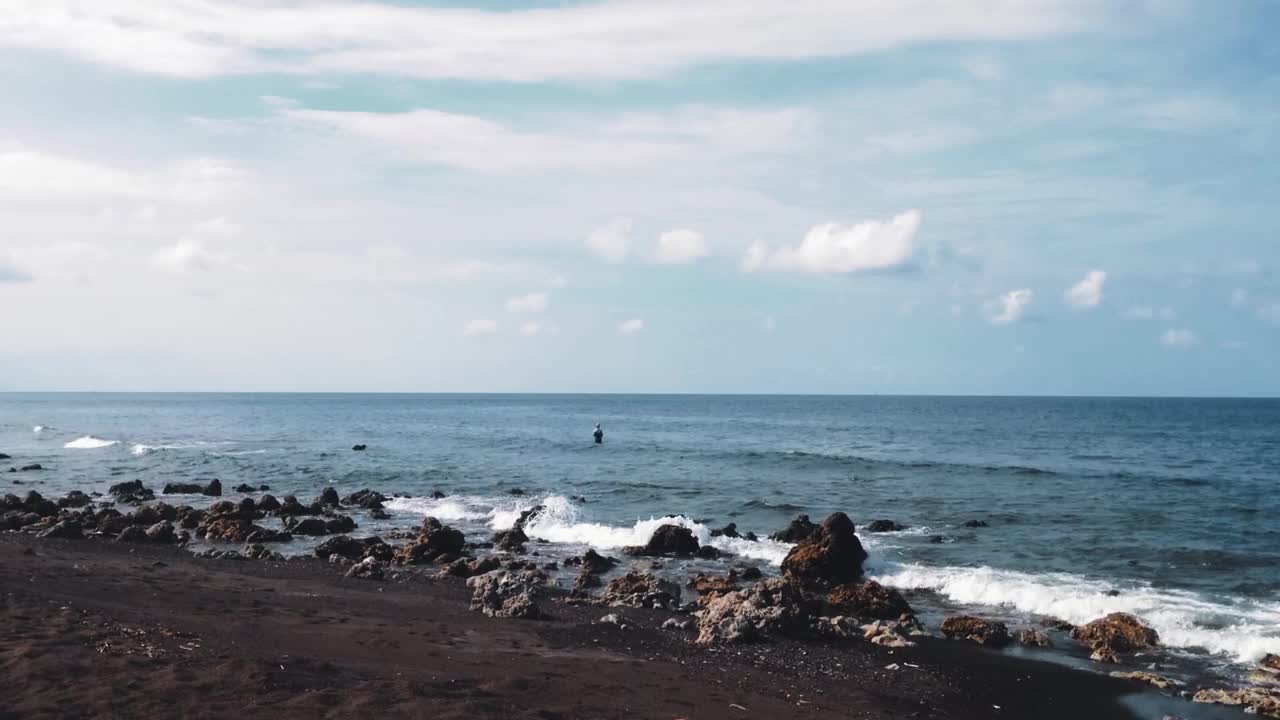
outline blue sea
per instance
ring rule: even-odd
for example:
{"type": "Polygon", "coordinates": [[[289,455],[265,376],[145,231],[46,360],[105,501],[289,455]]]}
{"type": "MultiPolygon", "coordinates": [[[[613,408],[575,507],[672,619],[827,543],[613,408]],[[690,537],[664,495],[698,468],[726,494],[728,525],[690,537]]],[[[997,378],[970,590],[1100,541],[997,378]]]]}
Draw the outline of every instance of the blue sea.
{"type": "MultiPolygon", "coordinates": [[[[735,558],[775,572],[787,545],[710,537],[710,529],[730,523],[764,537],[803,512],[818,521],[834,510],[846,511],[860,527],[878,518],[908,526],[898,533],[859,533],[870,553],[869,575],[901,589],[928,618],[961,609],[1006,619],[1015,625],[1055,617],[1080,624],[1117,610],[1134,613],[1156,628],[1169,649],[1159,660],[1170,672],[1233,674],[1267,652],[1280,653],[1280,401],[1238,399],[526,395],[0,394],[0,451],[14,456],[8,464],[41,463],[44,472],[0,473],[0,492],[95,490],[135,477],[158,491],[165,482],[220,479],[227,490],[242,482],[309,499],[331,484],[343,494],[367,487],[404,496],[389,502],[389,522],[357,515],[361,533],[374,534],[436,516],[479,541],[537,503],[549,508],[530,529],[543,556],[569,555],[589,545],[606,552],[642,542],[662,522],[682,522],[735,558]],[[590,436],[598,421],[607,435],[598,447],[590,436]]],[[[700,561],[687,569],[713,569],[715,561],[700,561]]]]}

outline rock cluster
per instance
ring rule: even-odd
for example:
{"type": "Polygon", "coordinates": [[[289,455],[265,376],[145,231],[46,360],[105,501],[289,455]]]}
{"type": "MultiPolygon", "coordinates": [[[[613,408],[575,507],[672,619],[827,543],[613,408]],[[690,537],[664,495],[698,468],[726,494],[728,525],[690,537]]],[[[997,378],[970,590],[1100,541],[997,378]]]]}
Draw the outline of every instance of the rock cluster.
{"type": "Polygon", "coordinates": [[[895,590],[885,587],[872,579],[858,583],[847,583],[833,588],[827,595],[827,601],[838,613],[852,615],[862,618],[883,619],[892,619],[911,613],[911,608],[903,596],[895,590]]]}
{"type": "Polygon", "coordinates": [[[548,617],[538,604],[542,589],[548,577],[539,570],[526,570],[517,571],[497,570],[470,578],[466,584],[472,591],[471,609],[492,617],[500,617],[524,619],[543,619],[548,617]]]}
{"type": "Polygon", "coordinates": [[[1117,663],[1120,655],[1144,650],[1158,646],[1159,638],[1156,631],[1148,627],[1132,615],[1125,613],[1113,613],[1103,618],[1076,628],[1072,631],[1072,637],[1093,651],[1092,657],[1095,661],[1117,663]]]}
{"type": "Polygon", "coordinates": [[[447,565],[460,557],[466,544],[463,533],[451,527],[444,525],[434,517],[426,517],[416,538],[396,551],[394,561],[401,564],[420,564],[435,563],[447,565]]]}
{"type": "Polygon", "coordinates": [[[600,604],[608,606],[621,606],[675,610],[679,607],[681,592],[679,586],[671,582],[640,571],[632,570],[610,582],[598,600],[600,604]]]}
{"type": "Polygon", "coordinates": [[[782,563],[783,576],[807,588],[824,588],[856,581],[862,577],[862,567],[867,555],[855,533],[855,526],[845,513],[837,512],[828,517],[820,527],[807,538],[792,548],[782,563]]]}

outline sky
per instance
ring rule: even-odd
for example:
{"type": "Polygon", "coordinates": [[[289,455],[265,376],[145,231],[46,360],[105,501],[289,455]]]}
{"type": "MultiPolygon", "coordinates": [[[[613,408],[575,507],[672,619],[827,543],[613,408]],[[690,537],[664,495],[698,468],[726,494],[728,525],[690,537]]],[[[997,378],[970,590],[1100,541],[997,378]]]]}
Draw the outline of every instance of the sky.
{"type": "Polygon", "coordinates": [[[898,0],[479,2],[228,0],[0,0],[0,390],[622,392],[1280,396],[1280,39],[1280,4],[1271,0],[898,0]]]}

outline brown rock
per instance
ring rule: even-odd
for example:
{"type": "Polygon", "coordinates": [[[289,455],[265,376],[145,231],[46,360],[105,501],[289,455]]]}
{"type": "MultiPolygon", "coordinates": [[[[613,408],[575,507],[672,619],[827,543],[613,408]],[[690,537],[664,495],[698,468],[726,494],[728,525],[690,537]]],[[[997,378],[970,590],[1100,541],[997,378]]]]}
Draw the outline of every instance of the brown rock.
{"type": "Polygon", "coordinates": [[[1158,634],[1152,629],[1143,624],[1135,616],[1125,613],[1113,613],[1103,618],[1076,628],[1072,633],[1072,637],[1093,651],[1095,660],[1102,662],[1116,662],[1119,655],[1155,647],[1159,644],[1158,634]]]}
{"type": "Polygon", "coordinates": [[[1158,688],[1166,690],[1171,690],[1184,686],[1182,682],[1163,676],[1148,672],[1143,671],[1123,672],[1117,671],[1109,674],[1113,677],[1149,684],[1158,688]]]}
{"type": "Polygon", "coordinates": [[[716,576],[700,574],[690,580],[688,587],[696,591],[700,596],[699,601],[704,603],[717,595],[735,591],[739,589],[736,572],[731,569],[726,576],[716,576]]]}
{"type": "Polygon", "coordinates": [[[1280,690],[1264,688],[1247,687],[1234,690],[1210,689],[1202,689],[1195,693],[1193,701],[1199,703],[1209,703],[1244,707],[1247,712],[1267,717],[1280,718],[1280,690]]]}
{"type": "Polygon", "coordinates": [[[944,635],[949,639],[958,639],[971,641],[981,645],[993,647],[1002,647],[1008,644],[1010,640],[1008,629],[1003,623],[985,620],[971,616],[953,616],[945,619],[941,628],[944,635]]]}
{"type": "Polygon", "coordinates": [[[402,564],[423,564],[439,561],[450,556],[456,557],[462,553],[466,543],[463,533],[441,523],[435,518],[429,517],[424,519],[423,525],[416,538],[396,552],[395,561],[402,564]]]}
{"type": "Polygon", "coordinates": [[[855,533],[854,523],[843,513],[837,512],[828,517],[814,535],[792,548],[782,563],[783,576],[807,587],[827,587],[852,582],[861,578],[863,561],[868,557],[855,533]]]}
{"type": "Polygon", "coordinates": [[[698,644],[759,642],[772,634],[788,634],[808,631],[812,614],[800,591],[795,585],[779,579],[761,581],[745,589],[718,595],[708,601],[698,620],[698,644]]]}
{"type": "Polygon", "coordinates": [[[650,574],[632,570],[610,582],[598,602],[608,606],[623,606],[666,609],[673,610],[678,607],[681,591],[677,585],[669,581],[660,579],[650,574]]]}
{"type": "Polygon", "coordinates": [[[787,528],[770,536],[773,540],[790,543],[798,543],[807,540],[819,531],[819,527],[810,521],[808,515],[800,515],[791,522],[787,528]]]}
{"type": "Polygon", "coordinates": [[[894,619],[913,612],[906,600],[895,590],[885,587],[872,579],[861,583],[849,583],[835,587],[827,596],[827,602],[835,608],[838,612],[864,619],[894,619]]]}
{"type": "Polygon", "coordinates": [[[1016,638],[1019,643],[1023,645],[1035,647],[1049,648],[1053,646],[1050,637],[1044,632],[1034,628],[1025,628],[1018,631],[1016,638]]]}

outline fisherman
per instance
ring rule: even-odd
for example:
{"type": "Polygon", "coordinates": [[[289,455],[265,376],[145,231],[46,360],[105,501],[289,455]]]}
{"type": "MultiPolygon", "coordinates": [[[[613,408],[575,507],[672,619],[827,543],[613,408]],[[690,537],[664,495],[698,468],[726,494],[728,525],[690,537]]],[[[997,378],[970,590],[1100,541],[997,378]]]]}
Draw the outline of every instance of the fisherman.
{"type": "Polygon", "coordinates": [[[593,435],[596,444],[602,444],[604,434],[602,429],[599,423],[596,423],[594,428],[593,435]]]}

